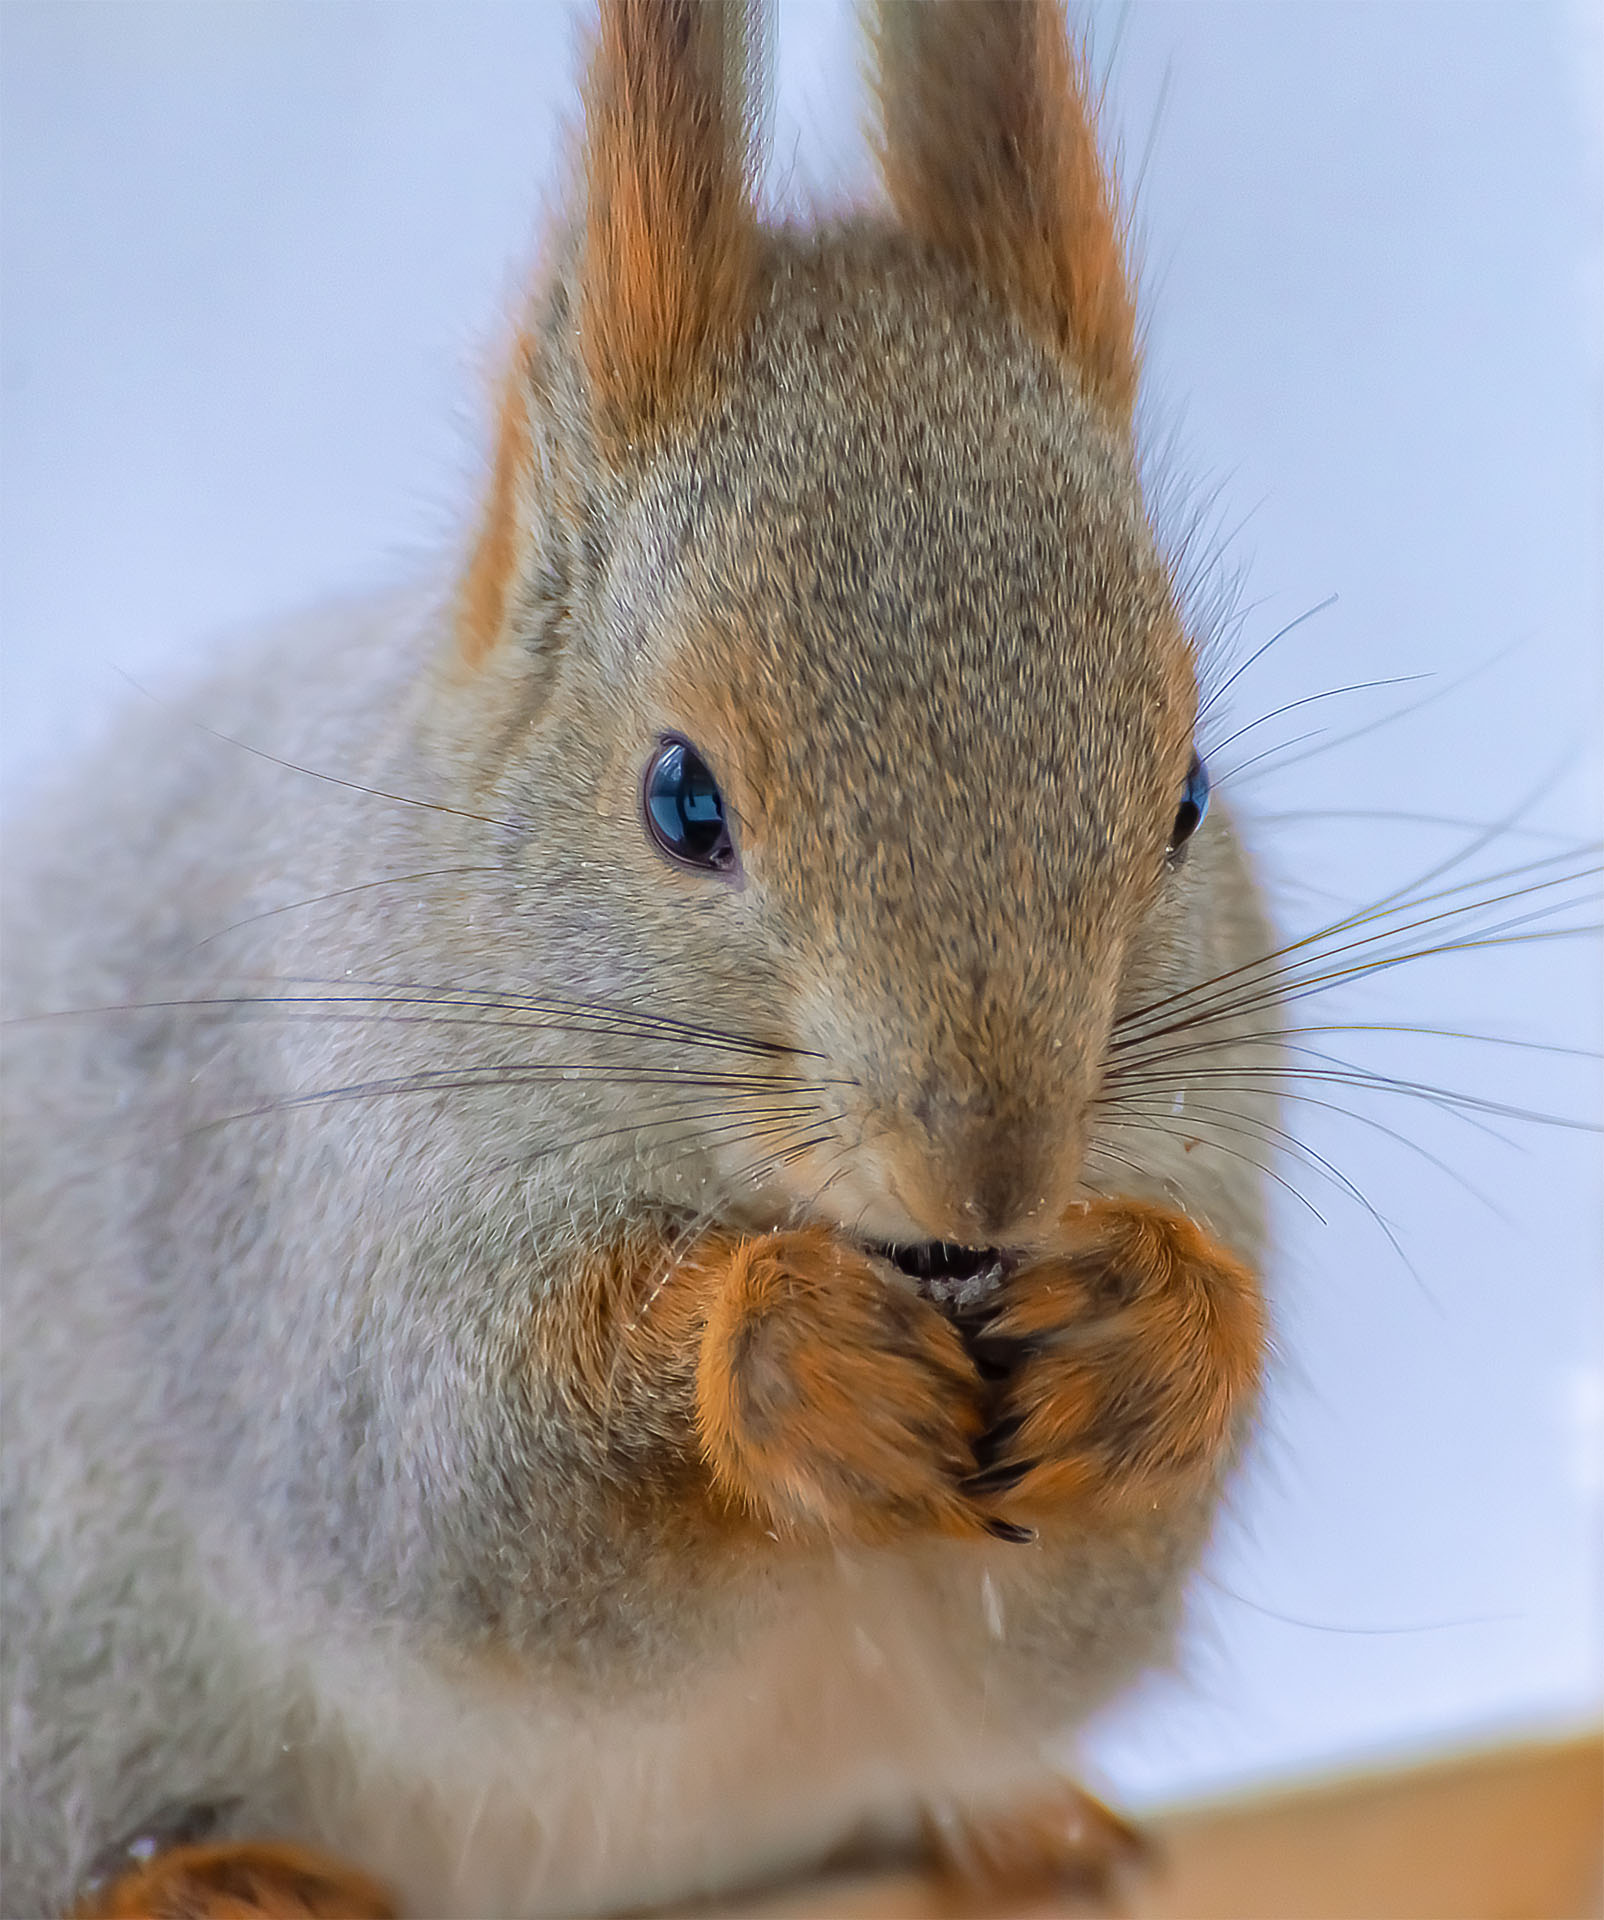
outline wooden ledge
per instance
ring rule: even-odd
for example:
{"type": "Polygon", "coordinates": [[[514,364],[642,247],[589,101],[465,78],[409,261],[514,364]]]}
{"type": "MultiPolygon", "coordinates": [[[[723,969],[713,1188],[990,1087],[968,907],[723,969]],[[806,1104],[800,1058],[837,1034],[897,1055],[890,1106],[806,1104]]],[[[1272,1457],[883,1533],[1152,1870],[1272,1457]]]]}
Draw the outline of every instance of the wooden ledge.
{"type": "MultiPolygon", "coordinates": [[[[1127,1920],[1604,1920],[1604,1738],[1592,1735],[1551,1743],[1502,1748],[1174,1810],[1147,1824],[1161,1854],[1160,1868],[1123,1910],[1127,1920]]],[[[953,1920],[952,1904],[919,1875],[901,1874],[818,1882],[717,1911],[754,1920],[953,1920]]],[[[977,1912],[974,1920],[1040,1920],[1090,1912],[1085,1906],[1055,1904],[977,1912]]]]}

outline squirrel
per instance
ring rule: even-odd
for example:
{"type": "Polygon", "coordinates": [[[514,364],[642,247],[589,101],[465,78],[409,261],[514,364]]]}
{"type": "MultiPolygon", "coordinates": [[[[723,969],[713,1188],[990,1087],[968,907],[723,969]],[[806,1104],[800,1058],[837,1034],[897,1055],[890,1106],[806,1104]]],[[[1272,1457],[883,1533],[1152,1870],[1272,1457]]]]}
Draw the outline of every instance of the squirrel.
{"type": "MultiPolygon", "coordinates": [[[[1264,1170],[1220,1140],[1182,1138],[1160,1070],[1109,1091],[1121,1050],[1166,1006],[1254,963],[1273,946],[1248,858],[1195,750],[1198,668],[1174,576],[1145,508],[1133,437],[1139,339],[1116,185],[1101,160],[1087,77],[1058,1],[877,0],[868,17],[884,205],[804,228],[763,225],[753,203],[749,17],[731,0],[600,0],[585,86],[580,171],[509,352],[485,500],[452,580],[292,622],[171,711],[130,714],[93,769],[12,834],[6,871],[5,1761],[0,1863],[6,1914],[599,1915],[742,1891],[839,1859],[920,1861],[971,1892],[1081,1877],[1124,1833],[1057,1770],[1049,1746],[1170,1650],[1186,1582],[1252,1427],[1267,1348],[1264,1170]]],[[[1210,1090],[1225,1115],[1267,1125],[1274,1102],[1251,1077],[1210,1090]]],[[[1241,1017],[1261,1058],[1273,992],[1241,1017]]]]}

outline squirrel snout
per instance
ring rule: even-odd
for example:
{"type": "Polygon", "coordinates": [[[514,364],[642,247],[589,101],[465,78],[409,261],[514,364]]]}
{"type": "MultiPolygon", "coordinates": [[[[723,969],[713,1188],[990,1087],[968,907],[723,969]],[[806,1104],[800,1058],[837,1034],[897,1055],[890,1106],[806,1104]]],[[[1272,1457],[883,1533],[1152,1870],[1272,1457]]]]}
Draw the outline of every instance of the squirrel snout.
{"type": "Polygon", "coordinates": [[[1046,1224],[1058,1220],[1071,1193],[1080,1159],[1078,1124],[1059,1117],[1050,1104],[1029,1111],[1017,1103],[928,1092],[912,1105],[909,1124],[889,1130],[882,1147],[885,1182],[931,1238],[972,1246],[1029,1246],[1042,1237],[1046,1224]]]}
{"type": "Polygon", "coordinates": [[[924,1118],[905,1105],[883,1106],[866,1115],[858,1149],[849,1159],[824,1151],[816,1164],[805,1154],[787,1164],[787,1186],[808,1215],[822,1212],[860,1241],[901,1246],[943,1243],[966,1248],[1004,1248],[1023,1252],[1053,1249],[1059,1222],[1078,1192],[1081,1128],[1073,1119],[1060,1120],[1046,1109],[1028,1118],[938,1102],[924,1118]]]}

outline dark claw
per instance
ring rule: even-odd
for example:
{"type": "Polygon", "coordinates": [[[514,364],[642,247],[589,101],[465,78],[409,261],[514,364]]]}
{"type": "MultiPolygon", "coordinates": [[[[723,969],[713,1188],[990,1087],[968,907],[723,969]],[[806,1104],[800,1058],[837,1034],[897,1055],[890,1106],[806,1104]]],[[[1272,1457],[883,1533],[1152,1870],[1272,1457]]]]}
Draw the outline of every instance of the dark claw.
{"type": "Polygon", "coordinates": [[[962,1490],[967,1496],[983,1499],[995,1494],[1010,1491],[1040,1462],[1025,1460],[996,1463],[969,1477],[961,1483],[962,1490]]]}
{"type": "Polygon", "coordinates": [[[1032,1544],[1037,1538],[1034,1528],[1019,1525],[993,1516],[986,1516],[983,1520],[984,1529],[994,1538],[1011,1543],[1022,1544],[1032,1544]]]}
{"type": "Polygon", "coordinates": [[[973,1449],[977,1468],[984,1471],[997,1464],[1000,1457],[1022,1430],[1024,1419],[1022,1415],[1009,1415],[998,1420],[980,1436],[973,1449]]]}
{"type": "Polygon", "coordinates": [[[966,1342],[966,1349],[981,1379],[989,1384],[996,1385],[1011,1378],[1030,1351],[1026,1342],[980,1335],[971,1337],[966,1342]]]}
{"type": "Polygon", "coordinates": [[[959,1330],[972,1354],[983,1354],[1000,1362],[1014,1362],[1038,1349],[1044,1337],[1034,1334],[1009,1333],[996,1329],[990,1320],[963,1322],[959,1330]]]}

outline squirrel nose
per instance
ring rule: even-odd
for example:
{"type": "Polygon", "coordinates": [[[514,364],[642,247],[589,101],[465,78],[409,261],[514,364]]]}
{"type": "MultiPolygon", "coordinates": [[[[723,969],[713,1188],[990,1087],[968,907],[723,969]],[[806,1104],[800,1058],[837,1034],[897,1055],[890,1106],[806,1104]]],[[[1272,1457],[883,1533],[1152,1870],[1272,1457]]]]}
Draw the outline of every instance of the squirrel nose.
{"type": "Polygon", "coordinates": [[[966,1167],[968,1194],[959,1204],[966,1226],[962,1241],[975,1246],[1012,1246],[1028,1243],[1049,1206],[1050,1196],[1064,1186],[1068,1169],[1063,1143],[1039,1142],[1025,1148],[1016,1136],[1004,1132],[980,1148],[966,1167]]]}
{"type": "Polygon", "coordinates": [[[1054,1194],[1065,1188],[1072,1170],[1071,1129],[1057,1127],[1042,1113],[1027,1114],[989,1101],[960,1103],[938,1097],[919,1102],[916,1114],[925,1137],[915,1188],[932,1222],[942,1221],[940,1236],[973,1246],[1004,1246],[1026,1241],[1054,1194]]]}
{"type": "Polygon", "coordinates": [[[973,1172],[970,1197],[961,1202],[961,1212],[972,1228],[963,1236],[966,1243],[978,1246],[1004,1245],[1017,1237],[1017,1227],[1033,1196],[1028,1193],[1020,1161],[1010,1154],[988,1156],[973,1172]]]}

